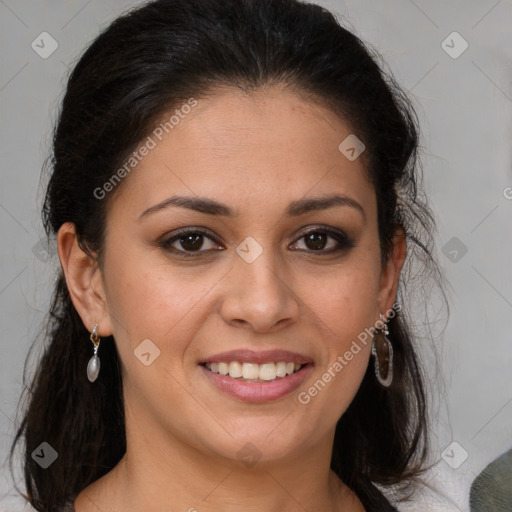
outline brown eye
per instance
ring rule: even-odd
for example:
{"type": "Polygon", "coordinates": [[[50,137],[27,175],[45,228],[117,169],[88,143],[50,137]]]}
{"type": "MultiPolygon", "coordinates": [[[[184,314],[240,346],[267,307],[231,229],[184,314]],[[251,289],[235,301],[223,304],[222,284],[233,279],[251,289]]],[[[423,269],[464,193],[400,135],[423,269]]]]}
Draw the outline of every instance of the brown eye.
{"type": "MultiPolygon", "coordinates": [[[[337,252],[354,246],[354,241],[348,237],[344,232],[331,230],[333,229],[323,229],[321,230],[317,229],[306,233],[300,238],[298,240],[303,240],[306,247],[306,252],[331,253],[337,252]],[[336,243],[330,247],[326,248],[329,239],[334,240],[336,243]]],[[[295,247],[298,242],[295,242],[295,247]]]]}
{"type": "MultiPolygon", "coordinates": [[[[163,248],[183,256],[188,257],[200,256],[203,253],[211,253],[211,251],[222,249],[219,242],[209,233],[200,229],[189,229],[180,232],[169,238],[163,240],[158,244],[163,248]],[[214,246],[204,248],[208,241],[214,246]]],[[[303,235],[293,244],[292,248],[295,249],[300,240],[304,240],[305,249],[299,248],[297,249],[320,254],[330,254],[345,250],[354,246],[354,241],[347,236],[344,232],[331,229],[318,229],[307,232],[303,235]],[[329,240],[333,240],[335,243],[328,247],[329,240]]]]}
{"type": "Polygon", "coordinates": [[[189,250],[194,251],[198,250],[203,246],[204,236],[201,234],[191,234],[178,238],[181,245],[185,250],[189,250]]]}
{"type": "Polygon", "coordinates": [[[215,249],[219,245],[213,237],[205,231],[198,229],[188,229],[180,232],[172,237],[163,240],[158,244],[163,248],[184,256],[195,256],[195,253],[209,252],[215,249]],[[208,241],[213,244],[214,247],[204,248],[206,241],[208,241]]]}
{"type": "Polygon", "coordinates": [[[313,232],[304,236],[308,248],[316,250],[320,250],[324,249],[326,242],[329,237],[325,233],[317,232],[313,232]]]}

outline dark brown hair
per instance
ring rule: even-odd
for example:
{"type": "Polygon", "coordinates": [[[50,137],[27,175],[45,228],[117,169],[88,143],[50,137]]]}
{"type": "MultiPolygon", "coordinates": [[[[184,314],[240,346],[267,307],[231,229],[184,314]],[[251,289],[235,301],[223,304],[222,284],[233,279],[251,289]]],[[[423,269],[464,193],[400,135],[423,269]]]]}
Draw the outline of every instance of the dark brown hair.
{"type": "MultiPolygon", "coordinates": [[[[367,172],[376,191],[382,262],[387,259],[397,223],[406,230],[409,260],[422,261],[429,276],[440,276],[432,251],[433,216],[421,191],[421,174],[417,156],[419,134],[417,117],[409,99],[379,61],[379,55],[338,22],[330,12],[317,5],[290,0],[158,0],[146,4],[114,20],[90,45],[71,72],[54,134],[51,172],[43,209],[43,220],[49,238],[55,235],[64,222],[74,222],[81,247],[101,256],[107,204],[112,195],[101,202],[93,192],[104,184],[165,114],[191,97],[204,99],[215,87],[226,86],[248,91],[282,83],[301,94],[328,105],[349,122],[355,134],[364,142],[367,172]]],[[[46,330],[44,352],[24,393],[30,393],[11,452],[11,461],[17,441],[24,440],[23,462],[27,499],[37,511],[54,511],[114,467],[126,450],[122,380],[115,342],[101,343],[101,377],[91,386],[84,372],[92,352],[89,334],[71,301],[62,271],[58,276],[46,330]],[[47,469],[42,469],[30,455],[43,440],[58,451],[58,459],[47,469]]],[[[388,325],[394,351],[394,382],[388,389],[378,385],[371,364],[353,401],[337,423],[331,466],[344,482],[362,496],[372,496],[373,483],[391,485],[406,482],[420,473],[428,451],[426,390],[411,331],[402,312],[397,312],[388,325]]],[[[402,295],[408,283],[405,266],[398,291],[402,295]]]]}

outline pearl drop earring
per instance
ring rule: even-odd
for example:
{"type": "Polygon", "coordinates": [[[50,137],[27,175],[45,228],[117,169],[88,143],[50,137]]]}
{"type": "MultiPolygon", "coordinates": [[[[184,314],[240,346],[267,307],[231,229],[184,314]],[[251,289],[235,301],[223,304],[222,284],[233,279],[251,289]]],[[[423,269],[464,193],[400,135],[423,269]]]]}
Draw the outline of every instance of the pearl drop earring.
{"type": "Polygon", "coordinates": [[[100,365],[100,360],[97,354],[100,342],[100,338],[97,333],[98,324],[96,324],[91,332],[90,339],[94,345],[94,354],[89,361],[87,367],[87,375],[88,379],[91,383],[95,381],[99,375],[100,365]]]}

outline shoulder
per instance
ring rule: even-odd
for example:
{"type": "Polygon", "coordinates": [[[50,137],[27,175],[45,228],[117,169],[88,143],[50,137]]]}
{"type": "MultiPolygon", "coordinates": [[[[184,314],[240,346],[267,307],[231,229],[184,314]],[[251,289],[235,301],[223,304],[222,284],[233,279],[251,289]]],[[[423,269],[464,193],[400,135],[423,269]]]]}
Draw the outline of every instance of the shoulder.
{"type": "Polygon", "coordinates": [[[454,496],[447,493],[447,487],[431,482],[414,482],[411,486],[408,497],[404,499],[400,499],[397,494],[390,491],[384,491],[386,496],[394,503],[395,508],[391,509],[400,512],[459,512],[462,510],[454,498],[454,496]]]}
{"type": "Polygon", "coordinates": [[[510,475],[512,474],[512,449],[511,449],[487,465],[484,469],[475,479],[472,483],[470,491],[470,502],[472,507],[476,510],[505,510],[512,501],[512,488],[510,475]]]}

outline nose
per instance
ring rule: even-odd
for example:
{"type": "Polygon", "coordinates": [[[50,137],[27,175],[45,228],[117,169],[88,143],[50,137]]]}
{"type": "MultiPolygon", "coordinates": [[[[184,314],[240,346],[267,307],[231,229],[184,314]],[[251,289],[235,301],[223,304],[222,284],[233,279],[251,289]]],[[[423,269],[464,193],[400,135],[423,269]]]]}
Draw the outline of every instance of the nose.
{"type": "Polygon", "coordinates": [[[295,323],[299,317],[300,309],[300,300],[286,271],[281,263],[277,266],[273,251],[269,248],[264,248],[263,252],[251,263],[236,255],[233,268],[226,278],[227,285],[225,289],[224,297],[220,310],[225,322],[233,326],[249,328],[256,332],[273,332],[295,323]]]}

